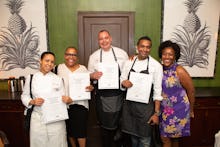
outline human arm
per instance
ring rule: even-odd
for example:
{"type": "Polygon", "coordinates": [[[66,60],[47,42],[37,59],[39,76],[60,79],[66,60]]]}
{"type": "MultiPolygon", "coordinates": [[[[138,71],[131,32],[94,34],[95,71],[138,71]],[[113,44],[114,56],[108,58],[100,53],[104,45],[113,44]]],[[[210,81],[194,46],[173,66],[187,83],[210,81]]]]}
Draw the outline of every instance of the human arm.
{"type": "Polygon", "coordinates": [[[130,61],[134,60],[134,59],[137,55],[134,54],[134,55],[129,56],[129,60],[132,60],[130,61]]]}
{"type": "Polygon", "coordinates": [[[149,74],[153,74],[153,100],[156,101],[154,100],[162,101],[163,97],[162,96],[162,83],[163,73],[163,69],[161,65],[156,63],[152,64],[149,66],[151,67],[149,72],[151,73],[149,74]]]}
{"type": "Polygon", "coordinates": [[[156,100],[154,101],[155,107],[155,109],[153,114],[150,118],[148,122],[150,124],[154,125],[155,124],[159,124],[159,120],[160,110],[160,101],[156,100]]]}
{"type": "Polygon", "coordinates": [[[101,78],[102,74],[102,72],[95,71],[95,72],[90,73],[90,79],[95,80],[97,80],[101,78]]]}
{"type": "Polygon", "coordinates": [[[121,71],[122,71],[124,67],[127,60],[129,60],[128,54],[123,50],[121,49],[120,51],[122,52],[117,53],[117,63],[119,64],[120,70],[121,71]]]}
{"type": "Polygon", "coordinates": [[[131,81],[127,80],[123,80],[121,83],[122,87],[124,88],[128,88],[132,87],[133,83],[132,85],[131,81]]]}
{"type": "MultiPolygon", "coordinates": [[[[28,108],[29,108],[33,105],[40,106],[44,103],[44,99],[42,98],[31,98],[30,94],[30,76],[29,74],[26,78],[26,80],[23,91],[21,96],[21,100],[24,106],[28,108]]],[[[31,84],[32,82],[32,87],[34,86],[32,81],[31,84]]]]}
{"type": "Polygon", "coordinates": [[[62,96],[62,101],[67,104],[69,104],[73,102],[73,100],[68,96],[62,96]]]}
{"type": "Polygon", "coordinates": [[[193,109],[195,101],[195,90],[192,79],[188,73],[182,66],[178,66],[176,70],[181,84],[186,91],[188,99],[189,99],[190,105],[190,115],[193,119],[194,115],[194,111],[193,109]]]}
{"type": "Polygon", "coordinates": [[[29,103],[29,105],[41,106],[44,102],[44,99],[42,98],[34,98],[36,99],[32,99],[29,103]]]}
{"type": "Polygon", "coordinates": [[[97,67],[96,66],[98,63],[99,62],[98,57],[96,51],[94,54],[90,55],[88,63],[88,70],[90,73],[90,79],[93,80],[97,80],[102,76],[102,72],[97,71],[97,67]]]}
{"type": "Polygon", "coordinates": [[[150,118],[148,122],[148,123],[155,124],[159,124],[160,107],[160,101],[163,99],[162,94],[162,85],[163,71],[162,66],[159,64],[155,63],[150,66],[151,67],[150,74],[153,74],[153,92],[154,108],[154,112],[152,116],[150,118]],[[153,67],[155,68],[152,68],[153,67]]]}
{"type": "Polygon", "coordinates": [[[92,85],[90,85],[86,87],[86,91],[90,92],[94,90],[94,86],[92,85]]]}
{"type": "Polygon", "coordinates": [[[61,77],[62,77],[60,81],[60,90],[62,94],[62,101],[67,104],[69,104],[73,102],[74,101],[70,98],[72,97],[66,96],[68,95],[68,91],[69,87],[68,82],[69,79],[67,75],[61,75],[61,72],[59,72],[61,70],[60,67],[58,71],[58,75],[61,77]]]}
{"type": "Polygon", "coordinates": [[[129,61],[127,60],[124,65],[122,71],[120,78],[120,86],[121,90],[126,90],[124,89],[129,88],[133,85],[132,84],[129,80],[128,78],[128,74],[129,74],[132,63],[132,61],[129,61]]]}

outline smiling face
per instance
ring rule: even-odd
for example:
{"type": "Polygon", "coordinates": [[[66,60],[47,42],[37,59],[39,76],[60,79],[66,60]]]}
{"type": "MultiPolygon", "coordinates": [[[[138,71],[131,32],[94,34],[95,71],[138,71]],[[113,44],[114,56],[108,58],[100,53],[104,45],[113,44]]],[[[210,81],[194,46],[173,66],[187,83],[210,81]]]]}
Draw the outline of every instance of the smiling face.
{"type": "Polygon", "coordinates": [[[49,72],[53,69],[55,60],[55,57],[51,54],[45,54],[41,60],[40,61],[40,71],[44,74],[48,73],[49,72]]]}
{"type": "Polygon", "coordinates": [[[75,48],[69,48],[67,49],[66,49],[64,57],[66,66],[69,67],[73,67],[73,66],[78,64],[78,60],[77,51],[75,48]]]}
{"type": "Polygon", "coordinates": [[[151,42],[152,41],[148,40],[143,39],[145,40],[140,40],[139,44],[137,45],[138,55],[139,60],[143,60],[147,58],[149,56],[151,48],[151,42]]]}
{"type": "Polygon", "coordinates": [[[98,39],[99,46],[105,51],[107,51],[111,48],[112,38],[108,32],[106,31],[101,31],[103,32],[99,32],[98,39]]]}
{"type": "Polygon", "coordinates": [[[162,55],[161,58],[163,65],[163,66],[168,67],[170,67],[175,61],[175,52],[173,48],[169,47],[166,47],[168,48],[164,48],[162,51],[162,55]]]}

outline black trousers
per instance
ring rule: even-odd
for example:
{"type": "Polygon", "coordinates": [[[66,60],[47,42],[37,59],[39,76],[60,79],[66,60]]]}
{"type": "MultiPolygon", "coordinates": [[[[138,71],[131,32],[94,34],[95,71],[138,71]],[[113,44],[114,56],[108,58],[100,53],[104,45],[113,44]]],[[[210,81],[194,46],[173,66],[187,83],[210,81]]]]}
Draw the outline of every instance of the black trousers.
{"type": "Polygon", "coordinates": [[[102,147],[131,147],[131,144],[130,135],[126,134],[122,132],[118,132],[118,130],[110,130],[102,128],[101,129],[102,143],[102,147]]]}

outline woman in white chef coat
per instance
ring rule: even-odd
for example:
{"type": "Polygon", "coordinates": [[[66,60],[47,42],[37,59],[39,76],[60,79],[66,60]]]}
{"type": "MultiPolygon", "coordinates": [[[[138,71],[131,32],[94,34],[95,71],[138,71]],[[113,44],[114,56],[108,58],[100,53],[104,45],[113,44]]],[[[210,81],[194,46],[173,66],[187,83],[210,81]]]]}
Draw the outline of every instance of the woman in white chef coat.
{"type": "Polygon", "coordinates": [[[65,120],[58,121],[51,123],[46,124],[41,120],[43,120],[42,113],[42,109],[41,107],[44,102],[44,97],[45,95],[49,95],[60,90],[63,95],[64,93],[64,89],[62,79],[50,71],[54,68],[55,57],[54,53],[50,52],[45,52],[41,54],[40,65],[40,70],[33,75],[31,93],[32,91],[33,99],[31,98],[30,93],[30,76],[27,77],[25,83],[24,90],[21,96],[22,103],[27,107],[32,107],[30,106],[34,105],[34,107],[31,118],[30,131],[30,147],[67,147],[66,132],[65,120]]]}

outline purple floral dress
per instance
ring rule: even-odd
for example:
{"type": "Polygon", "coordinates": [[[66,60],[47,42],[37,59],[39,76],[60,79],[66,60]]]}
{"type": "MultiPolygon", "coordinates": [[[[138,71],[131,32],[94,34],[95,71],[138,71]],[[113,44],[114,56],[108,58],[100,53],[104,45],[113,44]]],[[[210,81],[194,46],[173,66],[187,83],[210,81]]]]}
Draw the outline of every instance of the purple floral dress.
{"type": "Polygon", "coordinates": [[[186,136],[190,136],[190,106],[188,98],[185,90],[181,85],[178,77],[176,71],[176,67],[179,65],[175,63],[170,67],[164,67],[162,84],[163,99],[161,103],[161,111],[162,113],[160,117],[160,130],[161,136],[173,138],[176,138],[186,136]]]}

